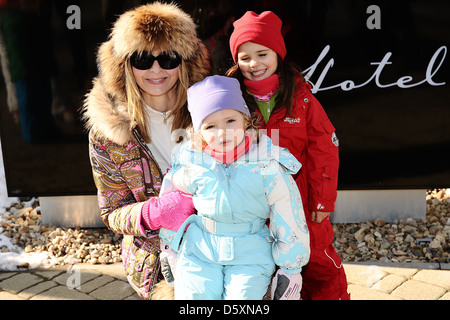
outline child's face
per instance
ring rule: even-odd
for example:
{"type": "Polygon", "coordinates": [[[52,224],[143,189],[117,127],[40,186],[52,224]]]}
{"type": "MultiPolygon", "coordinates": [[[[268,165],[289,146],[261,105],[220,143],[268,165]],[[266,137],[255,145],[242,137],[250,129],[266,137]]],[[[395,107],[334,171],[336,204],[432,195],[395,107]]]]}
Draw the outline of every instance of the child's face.
{"type": "Polygon", "coordinates": [[[238,48],[237,62],[243,75],[247,79],[256,81],[268,78],[276,72],[278,65],[277,55],[276,52],[269,48],[252,42],[246,42],[238,48]]]}
{"type": "Polygon", "coordinates": [[[245,122],[244,115],[239,111],[232,109],[225,109],[215,112],[204,119],[200,128],[200,132],[203,138],[210,148],[219,152],[227,152],[233,150],[243,141],[245,134],[245,122]]]}

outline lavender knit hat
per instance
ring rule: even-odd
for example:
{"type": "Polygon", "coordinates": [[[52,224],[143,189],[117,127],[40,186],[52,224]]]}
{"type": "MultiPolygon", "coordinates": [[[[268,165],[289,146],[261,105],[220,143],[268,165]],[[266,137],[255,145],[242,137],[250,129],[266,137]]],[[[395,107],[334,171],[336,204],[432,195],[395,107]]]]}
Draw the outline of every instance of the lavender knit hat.
{"type": "Polygon", "coordinates": [[[193,126],[195,131],[198,131],[204,119],[215,112],[226,109],[233,109],[241,112],[250,117],[250,111],[246,105],[241,91],[238,79],[217,75],[207,77],[202,81],[195,84],[187,90],[187,95],[188,109],[191,115],[193,126]]]}

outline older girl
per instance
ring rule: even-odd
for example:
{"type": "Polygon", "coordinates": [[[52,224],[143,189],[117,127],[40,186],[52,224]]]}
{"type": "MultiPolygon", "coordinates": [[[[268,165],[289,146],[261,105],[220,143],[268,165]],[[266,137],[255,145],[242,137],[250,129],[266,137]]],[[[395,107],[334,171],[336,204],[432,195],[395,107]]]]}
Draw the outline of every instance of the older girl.
{"type": "Polygon", "coordinates": [[[311,236],[311,255],[309,263],[302,271],[303,279],[302,299],[348,299],[346,276],[340,259],[333,246],[333,229],[329,220],[330,212],[334,211],[337,192],[338,169],[339,165],[338,147],[339,143],[333,126],[323,108],[310,91],[310,86],[303,78],[300,72],[289,63],[286,58],[287,51],[281,31],[282,21],[271,11],[264,12],[259,15],[250,11],[234,22],[234,30],[230,38],[231,52],[236,65],[229,70],[228,75],[238,78],[243,88],[245,99],[250,109],[262,115],[264,120],[263,127],[272,138],[276,135],[280,146],[288,149],[302,165],[302,169],[294,177],[300,191],[307,221],[311,236]]]}

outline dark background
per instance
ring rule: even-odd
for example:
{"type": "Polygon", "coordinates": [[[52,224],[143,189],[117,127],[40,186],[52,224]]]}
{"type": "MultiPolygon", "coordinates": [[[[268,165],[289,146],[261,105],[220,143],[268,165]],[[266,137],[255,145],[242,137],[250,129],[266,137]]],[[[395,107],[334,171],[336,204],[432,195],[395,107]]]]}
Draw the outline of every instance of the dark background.
{"type": "MultiPolygon", "coordinates": [[[[321,89],[339,84],[350,79],[356,84],[364,83],[371,78],[379,62],[390,52],[389,62],[379,76],[379,82],[384,85],[396,83],[399,78],[410,75],[413,79],[409,85],[424,80],[429,62],[438,49],[445,46],[436,60],[432,81],[446,84],[435,86],[428,83],[405,89],[395,85],[385,88],[378,87],[374,78],[363,87],[344,92],[340,87],[328,90],[319,90],[315,95],[323,106],[334,125],[340,142],[340,164],[339,189],[404,189],[450,187],[450,55],[445,54],[450,42],[450,2],[444,0],[388,1],[315,0],[307,1],[229,1],[178,1],[182,8],[193,16],[198,26],[199,35],[211,51],[215,73],[223,74],[232,63],[228,46],[228,40],[234,19],[240,18],[248,9],[260,13],[265,10],[272,10],[284,21],[283,28],[289,57],[305,70],[314,64],[325,47],[329,45],[329,50],[309,79],[314,85],[327,64],[333,58],[333,65],[328,71],[321,85],[321,89]],[[369,30],[365,22],[373,15],[365,11],[372,4],[378,5],[381,11],[381,29],[369,30]]],[[[8,59],[22,61],[26,70],[12,71],[19,98],[23,98],[24,89],[29,93],[32,109],[19,112],[8,108],[5,78],[0,76],[0,133],[9,196],[43,196],[95,194],[88,154],[87,135],[79,118],[79,109],[96,73],[95,55],[99,44],[105,40],[117,15],[145,1],[66,1],[58,0],[30,1],[29,8],[13,9],[1,6],[0,27],[5,41],[13,39],[14,55],[8,59]],[[65,23],[72,13],[66,13],[67,6],[76,4],[81,10],[81,29],[68,30],[65,23]]]]}

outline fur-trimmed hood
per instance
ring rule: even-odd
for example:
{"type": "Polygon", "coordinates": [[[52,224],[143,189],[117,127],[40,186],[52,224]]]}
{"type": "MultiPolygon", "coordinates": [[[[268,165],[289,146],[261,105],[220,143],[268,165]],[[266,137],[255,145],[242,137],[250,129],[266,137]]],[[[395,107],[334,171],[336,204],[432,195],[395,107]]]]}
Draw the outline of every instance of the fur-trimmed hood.
{"type": "Polygon", "coordinates": [[[125,73],[126,62],[135,51],[143,52],[152,50],[156,48],[162,51],[175,51],[179,53],[188,72],[190,80],[189,86],[203,79],[210,72],[209,53],[201,40],[197,37],[196,26],[191,17],[174,4],[164,4],[158,2],[138,7],[121,15],[115,23],[109,39],[100,46],[97,55],[98,75],[93,81],[93,87],[86,97],[83,109],[83,117],[87,129],[94,131],[95,135],[122,145],[130,140],[132,134],[130,130],[131,119],[128,113],[128,108],[126,92],[125,73]]]}

